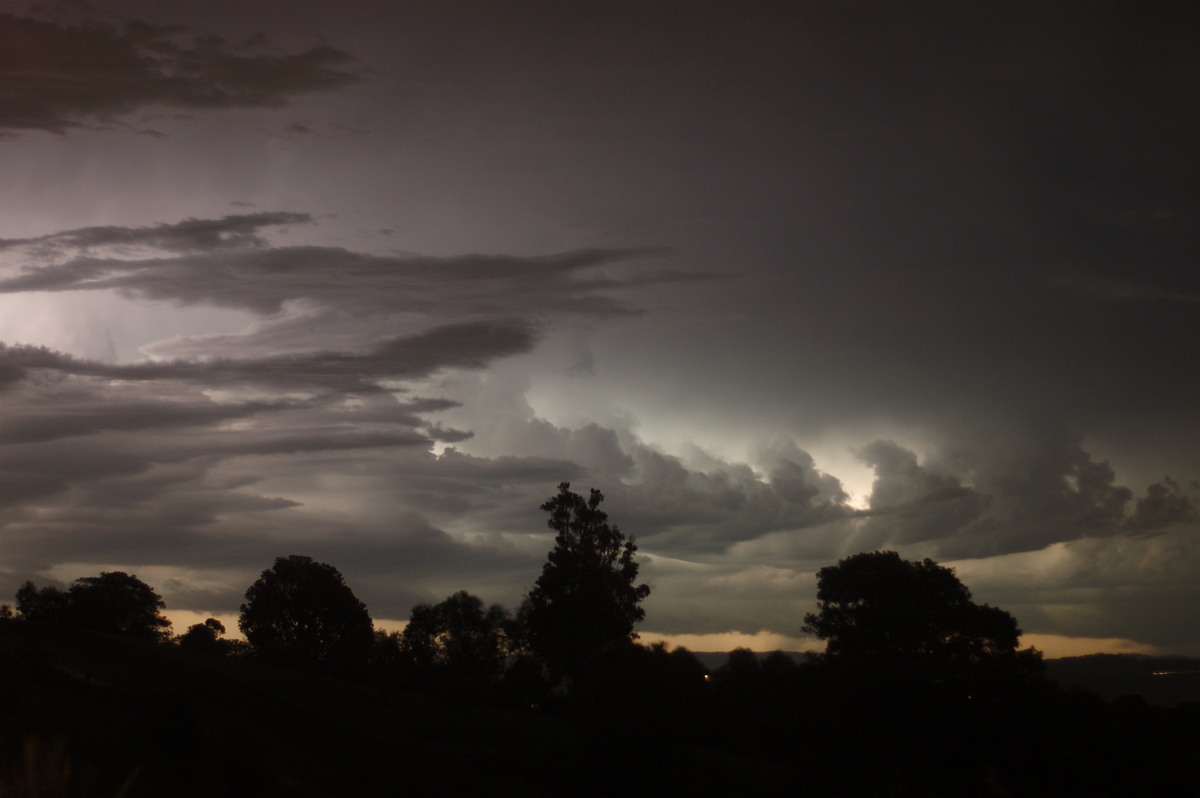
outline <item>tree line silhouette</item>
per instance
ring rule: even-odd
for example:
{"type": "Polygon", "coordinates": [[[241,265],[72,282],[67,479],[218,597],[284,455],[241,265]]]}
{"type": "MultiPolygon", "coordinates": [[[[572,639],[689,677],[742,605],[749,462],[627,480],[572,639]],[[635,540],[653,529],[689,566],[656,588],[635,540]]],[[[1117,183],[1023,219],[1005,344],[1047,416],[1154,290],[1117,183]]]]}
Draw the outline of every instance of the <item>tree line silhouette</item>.
{"type": "Polygon", "coordinates": [[[572,791],[581,794],[768,794],[798,778],[812,795],[1114,795],[1135,790],[1165,795],[1194,795],[1200,779],[1178,763],[1200,738],[1200,705],[1161,711],[1133,698],[1112,705],[1045,680],[1041,653],[1019,649],[1017,620],[1001,609],[976,603],[952,570],[930,560],[906,561],[890,550],[856,554],[817,572],[817,610],[805,616],[803,631],[826,642],[824,654],[798,657],[777,651],[764,656],[739,648],[712,672],[687,649],[638,644],[635,630],[651,588],[638,582],[635,542],[607,520],[599,490],[581,497],[565,481],[541,507],[557,536],[541,572],[515,614],[461,590],[437,604],[418,604],[402,632],[375,631],[369,613],[335,567],[298,554],[279,558],[247,589],[238,622],[246,642],[226,639],[224,625],[211,618],[171,638],[161,596],[135,576],[116,571],[79,579],[67,591],[25,583],[16,594],[18,620],[166,644],[203,658],[261,662],[264,666],[371,686],[376,690],[421,692],[462,711],[489,705],[567,719],[582,739],[572,791]],[[713,765],[712,752],[757,764],[754,778],[738,778],[739,767],[713,765]]]}

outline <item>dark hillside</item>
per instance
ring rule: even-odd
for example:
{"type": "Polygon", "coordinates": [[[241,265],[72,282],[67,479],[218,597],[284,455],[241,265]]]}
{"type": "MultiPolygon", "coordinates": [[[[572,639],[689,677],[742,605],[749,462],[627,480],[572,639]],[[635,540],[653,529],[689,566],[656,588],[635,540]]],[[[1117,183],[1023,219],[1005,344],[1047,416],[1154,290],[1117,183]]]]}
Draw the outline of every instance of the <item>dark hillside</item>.
{"type": "Polygon", "coordinates": [[[1171,707],[1183,703],[1200,703],[1200,658],[1180,657],[1156,657],[1128,654],[1097,654],[1046,661],[1046,675],[1067,689],[1076,688],[1094,693],[1109,701],[1127,695],[1140,695],[1153,705],[1171,707]]]}
{"type": "Polygon", "coordinates": [[[555,714],[519,711],[407,691],[343,682],[268,667],[251,660],[211,658],[182,651],[171,645],[93,635],[75,630],[17,621],[0,621],[0,795],[108,796],[352,796],[356,798],[399,795],[482,796],[639,795],[650,784],[673,786],[695,795],[775,795],[790,778],[790,768],[732,753],[707,751],[690,759],[687,767],[666,769],[625,738],[597,747],[594,734],[555,714]]]}
{"type": "Polygon", "coordinates": [[[568,778],[576,743],[572,729],[553,718],[486,708],[458,709],[422,696],[269,669],[255,663],[195,657],[172,647],[22,623],[0,623],[0,732],[5,754],[0,794],[20,779],[47,778],[69,765],[75,773],[69,794],[117,794],[126,781],[133,781],[126,795],[220,795],[371,796],[397,793],[459,795],[492,794],[500,783],[526,794],[551,794],[568,778]]]}
{"type": "MultiPolygon", "coordinates": [[[[788,656],[744,657],[684,690],[658,667],[676,662],[672,655],[630,649],[613,655],[580,679],[575,700],[540,711],[506,709],[446,691],[425,693],[341,681],[268,667],[251,659],[209,657],[166,644],[101,636],[22,621],[0,621],[0,796],[115,797],[183,796],[534,796],[769,796],[794,794],[799,784],[812,796],[1128,795],[1142,788],[1157,795],[1196,795],[1197,777],[1187,762],[1200,736],[1199,704],[1164,709],[1126,698],[1113,702],[1037,680],[968,695],[931,685],[846,681],[788,656]]],[[[1117,659],[1102,663],[1139,673],[1167,662],[1117,659]]]]}

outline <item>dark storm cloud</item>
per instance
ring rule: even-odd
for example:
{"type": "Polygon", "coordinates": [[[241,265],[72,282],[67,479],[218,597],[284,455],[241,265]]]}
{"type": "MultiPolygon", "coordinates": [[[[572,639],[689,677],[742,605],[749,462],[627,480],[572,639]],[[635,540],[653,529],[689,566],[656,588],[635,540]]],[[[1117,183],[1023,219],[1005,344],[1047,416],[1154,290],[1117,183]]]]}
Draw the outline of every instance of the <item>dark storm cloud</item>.
{"type": "MultiPolygon", "coordinates": [[[[784,372],[772,389],[795,394],[814,426],[878,414],[936,424],[975,405],[1002,413],[1027,408],[1052,414],[1086,430],[1131,428],[1156,412],[1175,421],[1196,418],[1190,401],[1200,389],[1195,347],[1182,343],[1199,338],[1197,245],[1199,161],[1193,143],[1200,135],[1200,111],[1192,99],[1200,85],[1200,60],[1192,40],[1200,18],[1190,4],[1156,3],[1151,11],[1120,3],[884,4],[792,4],[730,23],[751,41],[776,44],[761,56],[761,134],[744,133],[735,141],[762,143],[767,131],[776,132],[777,177],[756,175],[760,214],[795,209],[792,231],[764,222],[756,228],[777,239],[758,248],[764,287],[755,297],[759,339],[781,341],[743,369],[747,377],[784,372]],[[762,33],[766,23],[795,39],[787,49],[762,33]]],[[[732,379],[724,390],[737,394],[743,381],[732,379]]],[[[733,74],[745,78],[750,68],[739,63],[733,74]]]]}
{"type": "Polygon", "coordinates": [[[803,530],[846,517],[850,512],[841,500],[819,497],[813,483],[818,475],[801,463],[775,470],[779,482],[767,480],[753,472],[746,464],[733,463],[701,471],[688,468],[679,460],[645,448],[637,453],[638,470],[636,482],[613,491],[615,502],[619,502],[634,524],[647,531],[641,536],[645,546],[688,556],[709,556],[727,551],[730,547],[781,530],[802,535],[803,530]]]}
{"type": "MultiPolygon", "coordinates": [[[[283,312],[285,303],[311,301],[317,308],[293,309],[300,327],[310,327],[323,308],[336,310],[342,322],[348,314],[392,317],[404,313],[436,313],[441,316],[586,314],[602,317],[632,313],[632,309],[609,293],[644,285],[682,279],[679,275],[654,272],[614,275],[604,269],[653,252],[644,250],[588,250],[533,257],[471,255],[448,258],[372,256],[331,247],[264,247],[262,228],[310,221],[305,214],[261,213],[143,228],[86,228],[31,239],[0,241],[0,250],[8,248],[25,261],[19,272],[0,281],[0,293],[111,289],[144,299],[246,310],[266,317],[283,312]],[[173,258],[97,258],[77,254],[89,247],[124,245],[187,253],[173,258]],[[47,252],[59,255],[47,261],[47,252]]],[[[299,331],[286,318],[275,320],[290,336],[299,331]]],[[[363,318],[355,318],[352,327],[361,333],[363,318]]],[[[220,340],[206,339],[201,345],[219,346],[220,340]]],[[[340,319],[323,317],[324,324],[340,319]]]]}
{"type": "MultiPolygon", "coordinates": [[[[296,207],[366,213],[346,229],[389,230],[397,248],[414,229],[449,252],[459,234],[486,241],[490,225],[536,252],[611,244],[538,257],[488,254],[438,258],[329,246],[278,246],[280,227],[311,223],[305,214],[263,213],[140,227],[92,227],[0,242],[0,292],[117,292],[136,301],[239,310],[257,316],[241,333],[163,339],[143,349],[152,361],[117,365],[12,349],[0,358],[1,521],[26,574],[68,559],[100,563],[119,551],[148,565],[254,572],[282,553],[306,553],[339,565],[377,614],[407,615],[406,601],[438,599],[461,587],[510,603],[534,577],[550,542],[539,505],[561,480],[605,490],[612,518],[641,544],[653,626],[661,631],[796,630],[813,597],[815,569],[873,547],[1014,571],[1006,584],[978,584],[983,600],[1018,604],[1025,629],[1188,641],[1187,613],[1154,614],[1196,596],[1198,487],[1176,467],[1194,468],[1197,393],[1197,109],[1196,9],[1180,4],[728,3],[697,3],[681,14],[634,2],[554,7],[529,2],[447,16],[440,7],[316,12],[310,17],[386,72],[330,114],[263,121],[256,130],[290,172],[262,171],[299,195],[296,207]],[[821,462],[777,432],[808,442],[895,436],[860,449],[877,481],[864,509],[821,462]],[[676,457],[650,444],[662,419],[729,444],[734,434],[771,438],[744,461],[699,453],[676,457]],[[705,292],[635,261],[646,242],[670,244],[667,263],[736,275],[705,292]],[[620,318],[552,365],[546,355],[565,319],[580,326],[620,318]],[[563,410],[564,373],[601,397],[563,410]],[[528,366],[500,398],[481,391],[528,366]],[[527,394],[548,405],[554,424],[522,403],[527,394]],[[437,399],[462,367],[476,370],[437,399]],[[374,135],[337,145],[364,124],[374,135]],[[1133,475],[1121,453],[1143,458],[1133,475]]],[[[330,50],[281,57],[159,29],[40,26],[9,18],[0,29],[45,41],[41,74],[16,73],[11,49],[0,55],[1,131],[131,122],[149,107],[265,107],[354,77],[330,50]],[[62,64],[70,48],[89,70],[62,64]],[[180,74],[178,94],[160,78],[180,74]],[[86,94],[65,91],[67,73],[86,94]]],[[[214,592],[183,575],[170,606],[233,609],[238,592],[214,592]]],[[[241,196],[277,208],[271,191],[213,181],[207,203],[241,196]]],[[[170,154],[214,167],[220,157],[197,125],[196,148],[170,154]]],[[[76,145],[88,137],[29,136],[13,144],[76,145]]],[[[323,4],[286,6],[297,21],[323,4]]]]}
{"type": "Polygon", "coordinates": [[[860,450],[859,455],[863,461],[874,469],[876,476],[869,502],[872,510],[927,501],[941,497],[961,495],[964,489],[955,478],[932,473],[918,465],[916,454],[890,441],[878,440],[860,450]]]}
{"type": "Polygon", "coordinates": [[[377,391],[379,379],[422,377],[442,368],[479,368],[497,358],[530,350],[535,337],[526,324],[510,322],[480,322],[438,327],[423,333],[385,342],[362,354],[327,352],[313,354],[236,360],[149,362],[127,365],[115,365],[79,360],[44,350],[0,347],[0,361],[18,367],[49,369],[86,376],[135,382],[182,381],[210,386],[264,386],[279,389],[307,389],[328,392],[377,391]]]}
{"type": "MultiPolygon", "coordinates": [[[[19,273],[0,281],[0,292],[116,290],[144,299],[237,308],[273,316],[245,334],[173,342],[174,347],[202,358],[119,365],[80,361],[37,347],[6,348],[1,359],[5,383],[17,379],[23,370],[40,369],[129,382],[179,381],[216,386],[256,385],[333,391],[370,390],[380,379],[421,377],[443,368],[480,368],[496,358],[528,351],[535,341],[534,320],[551,315],[612,315],[632,312],[609,292],[672,276],[637,275],[613,276],[603,270],[640,253],[596,250],[541,257],[471,256],[442,259],[367,256],[335,248],[269,248],[260,233],[263,228],[308,221],[304,214],[263,213],[140,228],[88,228],[0,244],[26,260],[19,273]],[[187,253],[173,258],[95,258],[77,254],[94,247],[135,247],[187,253]],[[420,317],[430,315],[462,322],[439,324],[420,317]],[[240,357],[222,357],[228,344],[240,357]],[[347,346],[343,352],[327,348],[330,342],[347,346]],[[415,334],[397,336],[394,331],[415,328],[415,334]],[[29,264],[30,253],[38,253],[37,264],[29,264]]],[[[466,433],[449,431],[450,439],[466,433]]]]}
{"type": "Polygon", "coordinates": [[[1067,288],[1105,300],[1116,302],[1156,302],[1193,304],[1200,303],[1200,290],[1195,286],[1190,285],[1179,287],[1149,283],[1137,277],[1122,279],[1092,273],[1088,274],[1066,274],[1054,281],[1067,288]]]}
{"type": "Polygon", "coordinates": [[[788,439],[779,439],[753,452],[761,472],[745,464],[710,458],[690,465],[630,438],[611,437],[613,453],[600,457],[584,442],[586,429],[568,430],[535,419],[523,423],[525,438],[509,433],[506,438],[523,451],[556,450],[580,468],[577,478],[600,484],[628,530],[637,535],[644,549],[712,562],[715,555],[773,550],[777,563],[801,566],[866,550],[894,548],[940,559],[959,559],[1038,551],[1056,543],[1127,536],[1166,527],[1179,529],[1197,521],[1196,499],[1200,486],[1182,487],[1169,478],[1150,487],[1142,499],[1118,483],[1109,463],[1095,461],[1074,436],[1044,430],[1020,444],[958,448],[921,463],[915,453],[891,441],[877,440],[859,451],[860,458],[874,469],[876,478],[866,509],[854,509],[838,479],[819,470],[812,457],[788,439]]]}
{"type": "Polygon", "coordinates": [[[50,474],[26,473],[5,468],[4,477],[0,491],[0,508],[6,508],[67,490],[69,483],[65,475],[50,474]]]}
{"type": "Polygon", "coordinates": [[[861,550],[919,546],[937,558],[956,559],[1035,551],[1060,542],[1127,535],[1155,528],[1184,525],[1197,521],[1193,500],[1171,479],[1150,486],[1145,497],[1135,500],[1133,490],[1118,484],[1110,464],[1095,461],[1074,436],[1042,428],[1037,436],[1014,446],[964,447],[920,465],[916,454],[890,441],[876,441],[859,453],[875,470],[876,478],[867,510],[860,512],[854,535],[854,547],[861,550]]]}
{"type": "MultiPolygon", "coordinates": [[[[352,413],[306,408],[285,412],[275,405],[269,414],[263,404],[256,407],[206,405],[202,400],[168,402],[146,414],[152,417],[143,423],[118,413],[138,408],[115,406],[98,390],[90,404],[79,397],[72,403],[40,410],[33,418],[34,434],[20,431],[24,418],[15,402],[7,402],[13,431],[0,455],[0,470],[28,481],[40,475],[46,487],[73,485],[85,481],[149,473],[158,467],[194,462],[204,469],[230,458],[367,451],[429,446],[430,440],[405,423],[421,423],[402,413],[385,422],[364,423],[352,413]],[[253,416],[256,423],[251,429],[217,423],[236,419],[244,421],[253,416]]],[[[228,486],[233,490],[251,483],[242,480],[228,486]]],[[[14,502],[27,492],[11,491],[14,502]]]]}
{"type": "MultiPolygon", "coordinates": [[[[493,594],[515,604],[523,575],[536,571],[538,556],[517,550],[496,537],[465,542],[453,538],[415,510],[454,519],[513,499],[486,485],[543,484],[563,474],[562,464],[530,465],[503,460],[465,471],[450,458],[430,459],[423,446],[395,449],[396,441],[373,441],[358,453],[322,443],[308,452],[262,444],[271,434],[248,430],[223,436],[187,436],[183,439],[95,442],[95,468],[66,475],[71,492],[37,503],[37,516],[12,514],[4,519],[9,560],[30,571],[61,562],[110,564],[115,559],[136,567],[166,566],[184,570],[167,597],[170,608],[212,612],[236,612],[238,591],[194,591],[192,572],[238,572],[263,567],[285,552],[301,552],[338,565],[377,617],[405,618],[414,603],[444,596],[428,592],[431,575],[449,593],[465,584],[495,583],[493,594]],[[355,473],[371,482],[366,492],[348,493],[344,500],[355,505],[351,514],[322,510],[319,494],[330,495],[319,483],[330,478],[353,481],[355,473]],[[106,469],[100,455],[110,456],[123,447],[147,458],[140,469],[106,469]],[[413,509],[391,509],[380,517],[371,504],[383,492],[413,509]],[[308,486],[310,495],[296,500],[269,495],[273,485],[295,493],[298,486],[308,486]],[[458,494],[467,497],[464,505],[445,502],[458,494]],[[427,491],[428,505],[415,500],[427,491]]],[[[43,452],[47,460],[81,454],[79,445],[43,452]]]]}
{"type": "Polygon", "coordinates": [[[584,473],[579,465],[568,459],[553,459],[537,457],[525,457],[505,456],[494,458],[474,457],[450,447],[439,456],[436,471],[437,477],[467,480],[463,484],[513,481],[542,483],[559,475],[565,480],[584,473]]]}
{"type": "Polygon", "coordinates": [[[168,107],[196,110],[275,107],[305,93],[340,88],[360,79],[349,67],[350,55],[325,45],[301,52],[274,56],[249,45],[233,45],[212,36],[197,37],[178,27],[157,27],[132,22],[121,32],[95,23],[74,27],[0,13],[0,84],[4,101],[0,105],[0,130],[42,130],[58,133],[119,120],[145,108],[168,107]]]}
{"type": "Polygon", "coordinates": [[[441,422],[435,422],[424,425],[423,430],[433,441],[445,443],[455,443],[467,440],[473,436],[472,432],[465,430],[460,430],[444,426],[441,422]]]}
{"type": "MultiPolygon", "coordinates": [[[[645,550],[709,560],[741,542],[756,539],[778,530],[801,531],[852,516],[846,494],[837,478],[818,470],[812,457],[789,440],[781,439],[758,449],[757,458],[767,465],[765,474],[756,472],[749,465],[708,457],[696,465],[647,445],[627,431],[589,423],[573,429],[556,425],[530,414],[523,417],[505,407],[505,421],[488,433],[503,440],[507,448],[536,459],[519,461],[501,457],[487,462],[486,471],[493,473],[541,462],[547,467],[545,479],[554,479],[554,469],[581,491],[591,486],[601,488],[622,528],[636,537],[645,550]]],[[[542,482],[529,493],[528,506],[540,505],[548,482],[542,482]]],[[[464,462],[483,472],[483,463],[473,459],[464,462]]]]}
{"type": "MultiPolygon", "coordinates": [[[[548,256],[384,257],[322,247],[272,248],[266,235],[272,228],[311,221],[304,214],[260,213],[137,228],[95,227],[0,242],[0,251],[19,265],[0,284],[3,293],[115,290],[140,300],[243,309],[265,316],[240,334],[161,342],[173,357],[120,364],[77,358],[42,347],[0,345],[0,398],[6,410],[0,429],[0,473],[10,478],[0,508],[11,560],[27,573],[64,561],[107,564],[116,556],[134,565],[229,571],[294,550],[329,559],[362,579],[379,612],[405,617],[414,601],[442,598],[421,587],[398,589],[385,581],[434,574],[489,584],[515,603],[518,572],[536,570],[537,555],[515,546],[500,532],[527,524],[548,485],[584,472],[566,456],[474,458],[449,449],[434,458],[433,441],[464,442],[475,432],[436,419],[459,401],[409,393],[406,383],[450,370],[482,370],[502,358],[530,352],[552,319],[622,316],[634,313],[618,292],[678,276],[631,271],[626,262],[641,252],[588,250],[548,256]],[[456,540],[436,524],[460,525],[466,515],[503,521],[494,532],[456,540]]],[[[565,434],[572,450],[607,473],[631,466],[611,431],[593,426],[565,434]]],[[[232,594],[207,590],[180,576],[174,587],[175,608],[214,611],[232,594]]],[[[553,430],[542,447],[555,454],[559,432],[553,430]]]]}
{"type": "Polygon", "coordinates": [[[0,420],[0,445],[36,443],[67,437],[86,435],[104,431],[133,432],[139,430],[174,428],[184,425],[216,424],[234,419],[250,417],[261,410],[269,409],[269,405],[253,406],[186,405],[181,403],[153,403],[148,401],[129,403],[96,401],[94,397],[92,402],[62,402],[53,407],[40,406],[36,409],[0,420]]]}
{"type": "Polygon", "coordinates": [[[869,509],[861,515],[867,516],[856,531],[856,544],[866,551],[925,541],[934,541],[953,536],[978,517],[988,506],[990,497],[962,484],[957,477],[933,472],[918,464],[916,455],[892,442],[879,440],[862,449],[859,454],[863,461],[874,469],[876,477],[869,500],[869,509]]]}
{"type": "MultiPolygon", "coordinates": [[[[0,471],[42,476],[40,494],[116,474],[146,474],[162,463],[204,462],[208,468],[230,458],[389,450],[410,447],[427,448],[433,441],[422,431],[442,429],[427,416],[456,405],[439,398],[401,399],[375,385],[374,379],[420,376],[435,368],[484,366],[490,359],[526,349],[530,338],[523,328],[489,325],[462,325],[387,344],[364,356],[332,355],[232,363],[101,364],[31,347],[0,347],[0,361],[24,378],[10,383],[3,396],[6,412],[0,435],[6,445],[0,456],[0,471]],[[213,401],[206,393],[216,387],[228,390],[317,391],[308,399],[286,398],[213,401]]],[[[441,435],[460,439],[465,433],[452,430],[441,435]]]]}
{"type": "Polygon", "coordinates": [[[1193,144],[1200,120],[1195,104],[1186,100],[1200,90],[1200,60],[1191,40],[1200,18],[1190,4],[1158,3],[1142,12],[1120,3],[1103,3],[1082,19],[1064,11],[1044,13],[1033,41],[1041,53],[1044,78],[1024,92],[1023,135],[1027,168],[1040,178],[1036,221],[1043,230],[1052,231],[1055,255],[1067,255],[1102,276],[1154,287],[1166,293],[1196,294],[1197,285],[1191,264],[1195,245],[1192,233],[1200,214],[1193,178],[1200,166],[1193,144]]]}
{"type": "MultiPolygon", "coordinates": [[[[1168,477],[1161,482],[1150,485],[1144,498],[1138,500],[1133,515],[1126,520],[1132,528],[1140,530],[1152,530],[1182,524],[1193,524],[1200,520],[1200,515],[1194,499],[1184,494],[1180,485],[1174,480],[1168,477]]],[[[1194,482],[1191,486],[1193,493],[1200,493],[1200,486],[1194,482]]]]}
{"type": "MultiPolygon", "coordinates": [[[[0,471],[8,488],[0,506],[10,561],[34,571],[58,562],[111,563],[115,559],[137,565],[173,566],[191,570],[243,568],[250,562],[265,566],[283,551],[301,550],[334,561],[349,572],[371,575],[386,567],[395,579],[430,569],[447,574],[477,570],[487,561],[505,562],[506,555],[492,546],[464,546],[419,517],[374,519],[366,496],[348,492],[343,500],[322,485],[330,478],[354,481],[354,474],[374,475],[372,486],[393,475],[406,459],[418,473],[430,441],[406,424],[425,422],[400,407],[391,419],[380,407],[363,413],[302,405],[286,409],[257,407],[253,425],[214,426],[214,415],[237,418],[239,409],[175,406],[173,427],[124,425],[112,432],[113,422],[100,421],[92,434],[11,442],[0,453],[0,471]],[[356,504],[356,518],[322,508],[331,498],[356,504]]],[[[425,483],[439,495],[452,494],[460,476],[433,474],[425,483]]],[[[87,404],[78,385],[71,408],[59,408],[75,417],[87,404]]],[[[99,414],[106,404],[104,386],[96,384],[93,411],[99,414]]],[[[396,600],[396,591],[377,590],[380,606],[396,600]]],[[[237,607],[207,605],[196,609],[231,611],[237,607]]],[[[416,406],[436,407],[438,402],[416,402],[416,406]]],[[[175,610],[194,606],[175,602],[175,610]]],[[[39,420],[50,423],[48,411],[39,420]]]]}
{"type": "MultiPolygon", "coordinates": [[[[258,232],[264,228],[309,223],[313,219],[307,214],[272,212],[232,215],[217,219],[187,219],[177,223],[137,228],[111,226],[80,228],[27,239],[0,239],[0,252],[8,250],[22,250],[44,258],[64,252],[86,251],[92,248],[111,247],[122,249],[148,248],[180,253],[266,246],[267,242],[258,232]]],[[[48,268],[37,272],[38,280],[31,274],[25,275],[32,281],[19,290],[52,290],[61,285],[75,281],[88,280],[103,273],[100,268],[89,274],[81,264],[77,269],[48,268]]],[[[120,268],[114,263],[110,266],[115,270],[120,268]]]]}

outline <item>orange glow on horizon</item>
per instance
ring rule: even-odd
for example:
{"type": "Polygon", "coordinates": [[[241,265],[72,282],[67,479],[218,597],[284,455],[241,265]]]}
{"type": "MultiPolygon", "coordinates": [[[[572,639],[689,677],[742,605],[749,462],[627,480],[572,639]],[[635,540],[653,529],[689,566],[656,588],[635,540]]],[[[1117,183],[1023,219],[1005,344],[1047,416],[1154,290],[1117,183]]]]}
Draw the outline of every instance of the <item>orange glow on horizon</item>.
{"type": "Polygon", "coordinates": [[[1041,651],[1046,659],[1053,659],[1098,654],[1164,654],[1163,650],[1154,646],[1123,638],[1104,638],[1074,637],[1046,634],[1027,634],[1021,636],[1019,643],[1022,648],[1032,647],[1041,651]]]}
{"type": "MultiPolygon", "coordinates": [[[[778,650],[794,652],[821,652],[825,644],[816,638],[787,636],[767,631],[752,633],[732,631],[721,633],[697,634],[663,634],[650,631],[639,632],[639,642],[644,645],[662,642],[672,649],[682,647],[694,652],[728,652],[740,647],[762,653],[778,650]]],[[[1134,654],[1163,655],[1171,653],[1152,645],[1121,638],[1098,638],[1043,634],[1027,634],[1020,638],[1019,645],[1023,648],[1033,647],[1041,651],[1046,659],[1053,659],[1094,654],[1134,654]]],[[[244,639],[237,626],[238,616],[234,614],[215,614],[176,610],[163,613],[173,622],[172,634],[182,635],[190,625],[204,622],[207,618],[215,617],[225,625],[227,639],[244,639]]],[[[408,622],[391,619],[374,619],[375,630],[390,632],[401,632],[408,622]]]]}

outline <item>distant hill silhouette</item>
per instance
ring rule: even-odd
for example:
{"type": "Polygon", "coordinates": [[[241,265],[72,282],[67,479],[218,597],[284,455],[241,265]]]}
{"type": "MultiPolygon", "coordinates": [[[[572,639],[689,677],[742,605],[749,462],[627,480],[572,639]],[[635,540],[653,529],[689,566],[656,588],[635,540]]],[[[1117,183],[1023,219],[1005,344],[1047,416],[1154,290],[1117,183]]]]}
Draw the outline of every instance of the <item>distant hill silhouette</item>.
{"type": "MultiPolygon", "coordinates": [[[[1137,654],[1094,654],[1081,656],[1046,660],[1046,677],[1067,689],[1079,689],[1091,692],[1109,701],[1128,695],[1140,695],[1154,706],[1170,707],[1189,702],[1200,703],[1200,658],[1177,656],[1155,657],[1137,654]]],[[[694,656],[711,672],[723,665],[729,657],[729,652],[693,652],[694,656]]],[[[813,652],[783,652],[799,663],[805,662],[813,652]]],[[[767,657],[767,652],[756,652],[760,659],[767,657]]]]}
{"type": "Polygon", "coordinates": [[[1157,657],[1134,654],[1095,654],[1046,661],[1046,676],[1068,689],[1076,688],[1092,692],[1109,701],[1128,695],[1140,695],[1153,705],[1171,707],[1183,703],[1200,702],[1200,658],[1175,656],[1157,657]]]}

